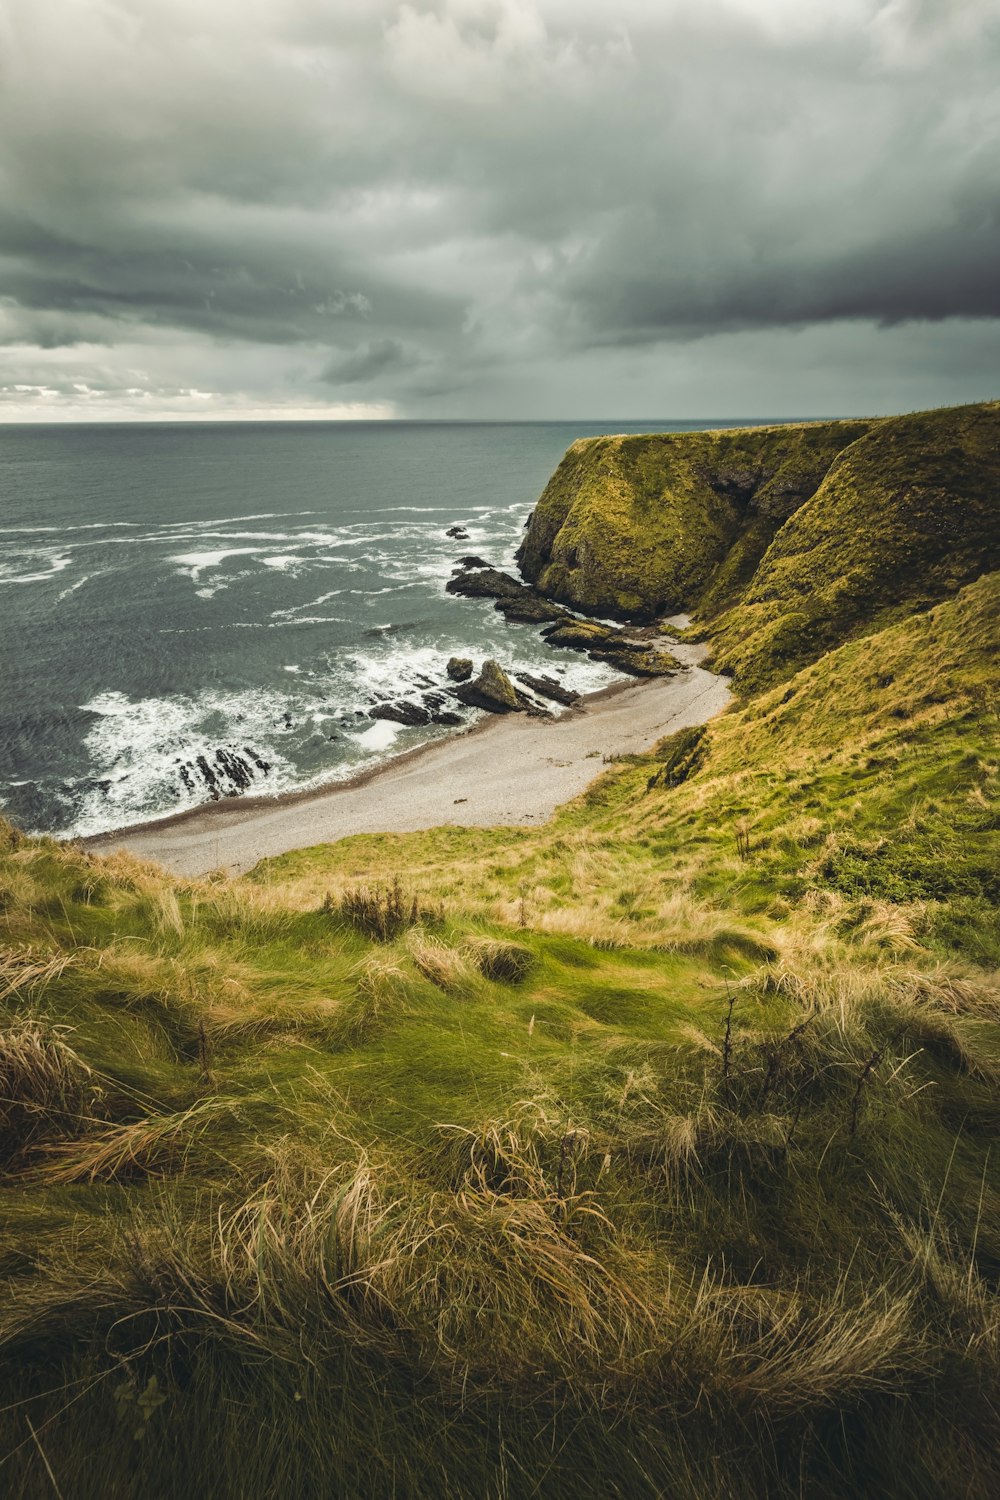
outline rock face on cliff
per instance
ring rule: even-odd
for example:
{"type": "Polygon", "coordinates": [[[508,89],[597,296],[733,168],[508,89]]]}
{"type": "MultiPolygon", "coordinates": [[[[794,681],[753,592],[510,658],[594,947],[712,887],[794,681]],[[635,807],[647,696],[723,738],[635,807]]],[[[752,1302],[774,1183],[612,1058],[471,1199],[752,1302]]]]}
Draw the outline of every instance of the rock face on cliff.
{"type": "Polygon", "coordinates": [[[603,617],[645,621],[680,610],[690,613],[716,643],[716,665],[733,671],[743,686],[761,686],[789,667],[807,662],[851,635],[951,594],[964,583],[1000,565],[1000,402],[879,420],[825,422],[739,430],[579,440],[569,449],[531,516],[517,557],[524,576],[550,598],[603,617]]]}

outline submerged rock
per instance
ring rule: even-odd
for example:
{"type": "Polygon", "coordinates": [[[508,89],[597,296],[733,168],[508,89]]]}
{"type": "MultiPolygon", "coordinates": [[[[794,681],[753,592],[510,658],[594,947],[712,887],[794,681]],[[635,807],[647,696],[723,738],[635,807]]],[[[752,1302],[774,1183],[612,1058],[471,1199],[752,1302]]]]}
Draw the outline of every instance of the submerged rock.
{"type": "Polygon", "coordinates": [[[468,539],[469,534],[465,527],[459,525],[455,525],[447,529],[445,534],[450,538],[460,540],[468,539]]]}
{"type": "Polygon", "coordinates": [[[425,707],[406,701],[399,701],[377,705],[369,711],[369,718],[394,722],[410,727],[428,725],[431,721],[431,714],[425,707]]]}
{"type": "Polygon", "coordinates": [[[465,682],[471,678],[473,671],[473,664],[472,659],[453,657],[447,663],[446,670],[448,677],[455,682],[465,682]]]}

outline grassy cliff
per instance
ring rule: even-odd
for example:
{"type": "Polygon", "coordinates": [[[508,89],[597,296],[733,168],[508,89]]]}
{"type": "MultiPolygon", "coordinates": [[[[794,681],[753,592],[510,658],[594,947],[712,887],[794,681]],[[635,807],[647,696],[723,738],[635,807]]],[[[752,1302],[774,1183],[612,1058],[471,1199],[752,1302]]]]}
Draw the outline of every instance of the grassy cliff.
{"type": "Polygon", "coordinates": [[[878,421],[804,424],[778,428],[583,440],[572,446],[538,503],[519,554],[523,571],[546,593],[590,612],[646,620],[683,609],[704,625],[717,645],[717,660],[745,689],[764,686],[846,638],[948,596],[964,583],[1000,566],[1000,404],[992,403],[878,421]]]}
{"type": "MultiPolygon", "coordinates": [[[[802,1496],[991,1497],[1000,1487],[995,1437],[1000,1396],[1000,697],[1000,576],[962,581],[982,545],[981,493],[956,458],[948,553],[925,551],[919,609],[908,613],[888,577],[861,630],[848,581],[846,640],[802,666],[774,652],[773,683],[711,723],[616,763],[543,829],[455,829],[356,838],[267,861],[246,878],[181,881],[123,856],[107,859],[0,827],[0,1490],[10,1496],[66,1499],[315,1496],[798,1500],[802,1496]]],[[[750,485],[747,441],[767,446],[773,507],[726,575],[704,571],[700,597],[734,587],[745,601],[718,615],[719,650],[737,653],[768,630],[802,551],[774,549],[826,491],[849,509],[866,446],[890,423],[728,435],[727,484],[750,485]]],[[[992,408],[962,413],[972,464],[988,465],[992,408]]],[[[703,502],[716,544],[741,504],[731,492],[703,502]]],[[[812,522],[814,570],[835,569],[835,543],[812,522]]],[[[864,539],[844,524],[844,579],[864,539]]],[[[896,488],[891,447],[880,449],[886,496],[896,488]]]]}

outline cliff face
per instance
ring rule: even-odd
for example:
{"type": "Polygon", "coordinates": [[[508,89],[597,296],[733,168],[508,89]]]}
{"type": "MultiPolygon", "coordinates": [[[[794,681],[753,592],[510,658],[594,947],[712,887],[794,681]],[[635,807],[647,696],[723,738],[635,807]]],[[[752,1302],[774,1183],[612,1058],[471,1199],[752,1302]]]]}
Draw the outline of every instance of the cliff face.
{"type": "Polygon", "coordinates": [[[882,623],[954,593],[963,583],[1000,566],[1000,403],[992,403],[883,420],[821,423],[721,432],[602,438],[575,443],[538,501],[518,556],[523,571],[545,594],[595,614],[644,620],[683,609],[692,614],[716,642],[716,660],[749,687],[765,685],[780,670],[810,660],[871,621],[882,623]]]}
{"type": "Polygon", "coordinates": [[[750,575],[782,523],[816,492],[839,453],[872,426],[866,422],[836,422],[788,427],[579,440],[569,450],[537,504],[517,558],[525,576],[552,597],[599,614],[639,619],[700,606],[704,594],[723,596],[750,575]]]}

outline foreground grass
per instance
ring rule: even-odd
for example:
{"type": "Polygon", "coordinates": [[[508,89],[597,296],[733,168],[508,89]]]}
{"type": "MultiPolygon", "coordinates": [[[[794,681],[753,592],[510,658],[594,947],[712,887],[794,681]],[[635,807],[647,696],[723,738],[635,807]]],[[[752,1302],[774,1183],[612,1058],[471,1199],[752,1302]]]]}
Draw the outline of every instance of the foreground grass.
{"type": "Polygon", "coordinates": [[[994,1148],[1000,1117],[998,722],[994,683],[1000,592],[993,576],[929,611],[837,650],[713,724],[618,765],[542,830],[457,830],[353,840],[268,861],[247,880],[177,881],[125,857],[102,859],[3,827],[0,843],[0,1263],[0,1492],[23,1497],[352,1496],[640,1497],[993,1496],[1000,1486],[996,1439],[1000,1372],[1000,1185],[994,1148]]]}

